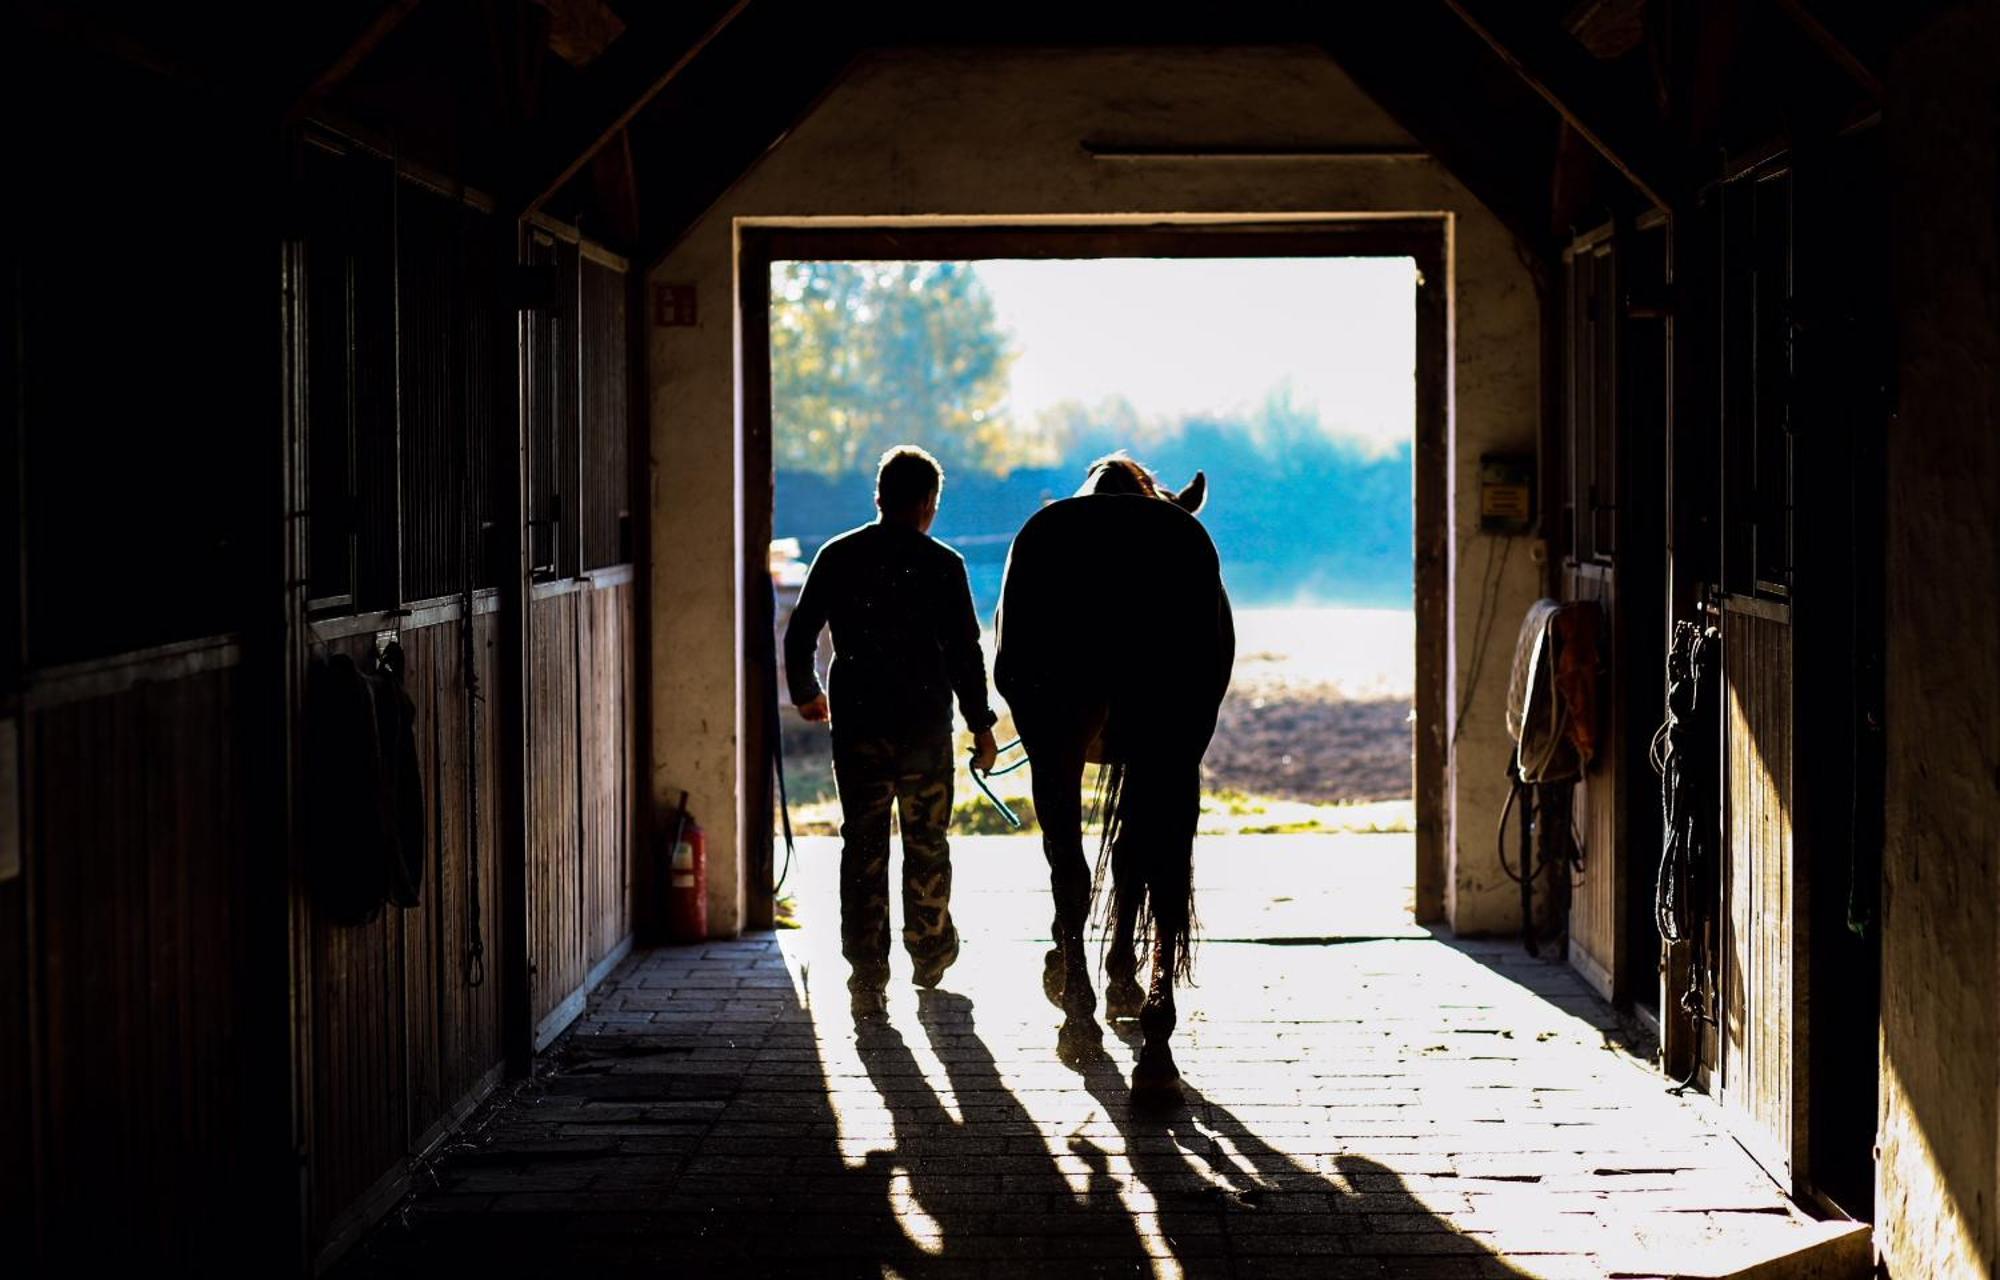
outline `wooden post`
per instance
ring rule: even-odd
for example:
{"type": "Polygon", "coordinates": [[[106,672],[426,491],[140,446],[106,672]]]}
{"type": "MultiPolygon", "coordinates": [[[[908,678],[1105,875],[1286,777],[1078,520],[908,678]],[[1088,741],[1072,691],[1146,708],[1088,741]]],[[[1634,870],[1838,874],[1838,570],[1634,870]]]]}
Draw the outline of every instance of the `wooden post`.
{"type": "Polygon", "coordinates": [[[530,558],[527,497],[528,449],[523,392],[523,324],[515,282],[522,256],[524,227],[508,218],[495,230],[492,248],[505,302],[496,318],[504,350],[513,355],[495,360],[495,422],[506,425],[495,459],[500,604],[493,709],[499,720],[498,801],[500,900],[501,1043],[508,1076],[525,1076],[532,1066],[534,1029],[528,936],[529,724],[528,656],[529,652],[530,558]]]}
{"type": "Polygon", "coordinates": [[[1448,859],[1445,812],[1450,754],[1447,686],[1451,526],[1447,469],[1449,465],[1449,291],[1442,221],[1434,234],[1426,237],[1417,256],[1416,321],[1415,438],[1413,456],[1414,597],[1416,609],[1414,795],[1415,821],[1414,916],[1420,924],[1444,921],[1448,859]]]}
{"type": "Polygon", "coordinates": [[[653,836],[656,820],[652,783],[659,764],[653,753],[652,609],[651,524],[653,473],[651,449],[649,284],[647,271],[638,263],[627,273],[628,453],[629,557],[633,566],[631,697],[632,721],[628,744],[633,784],[630,821],[632,876],[631,928],[636,941],[646,941],[655,935],[655,919],[651,914],[658,890],[653,836]]]}
{"type": "Polygon", "coordinates": [[[740,307],[743,384],[743,483],[745,488],[743,540],[742,615],[744,773],[745,929],[771,929],[775,918],[773,823],[775,816],[771,706],[780,689],[773,654],[774,621],[768,563],[775,499],[769,341],[769,251],[743,252],[740,307]]]}

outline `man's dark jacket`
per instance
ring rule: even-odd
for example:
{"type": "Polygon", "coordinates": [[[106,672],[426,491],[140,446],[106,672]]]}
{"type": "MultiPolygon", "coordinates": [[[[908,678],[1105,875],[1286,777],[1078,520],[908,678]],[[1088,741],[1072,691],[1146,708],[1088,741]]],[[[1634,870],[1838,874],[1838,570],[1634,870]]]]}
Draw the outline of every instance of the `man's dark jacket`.
{"type": "Polygon", "coordinates": [[[908,743],[949,733],[954,692],[968,728],[976,732],[993,726],[979,625],[963,560],[954,550],[909,526],[882,521],[849,531],[827,542],[816,555],[785,633],[784,648],[788,684],[794,704],[803,705],[822,692],[813,667],[820,628],[831,625],[834,653],[827,692],[837,737],[886,738],[908,743]]]}

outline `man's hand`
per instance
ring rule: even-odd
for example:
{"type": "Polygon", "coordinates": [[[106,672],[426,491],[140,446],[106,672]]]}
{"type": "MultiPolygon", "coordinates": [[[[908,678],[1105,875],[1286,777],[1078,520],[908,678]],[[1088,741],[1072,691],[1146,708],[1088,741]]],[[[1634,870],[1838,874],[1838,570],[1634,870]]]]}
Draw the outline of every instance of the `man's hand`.
{"type": "Polygon", "coordinates": [[[996,763],[998,750],[995,738],[990,729],[977,731],[974,735],[975,752],[970,767],[976,772],[983,775],[989,773],[996,763]]]}
{"type": "Polygon", "coordinates": [[[806,703],[798,704],[797,709],[804,720],[815,723],[824,723],[830,721],[830,713],[827,695],[822,692],[806,703]]]}

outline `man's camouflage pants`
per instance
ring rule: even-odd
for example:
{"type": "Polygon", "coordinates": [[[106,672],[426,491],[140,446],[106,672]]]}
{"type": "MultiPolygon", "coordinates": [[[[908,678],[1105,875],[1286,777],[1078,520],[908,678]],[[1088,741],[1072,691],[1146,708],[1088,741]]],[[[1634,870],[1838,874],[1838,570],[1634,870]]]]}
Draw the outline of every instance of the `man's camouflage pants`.
{"type": "Polygon", "coordinates": [[[887,980],[890,938],[888,869],[892,809],[900,819],[903,859],[903,942],[918,967],[955,953],[959,941],[949,908],[952,875],[947,837],[953,801],[954,765],[948,737],[913,745],[869,736],[844,740],[835,732],[834,773],[843,817],[840,873],[843,953],[852,967],[854,986],[880,988],[887,980]]]}

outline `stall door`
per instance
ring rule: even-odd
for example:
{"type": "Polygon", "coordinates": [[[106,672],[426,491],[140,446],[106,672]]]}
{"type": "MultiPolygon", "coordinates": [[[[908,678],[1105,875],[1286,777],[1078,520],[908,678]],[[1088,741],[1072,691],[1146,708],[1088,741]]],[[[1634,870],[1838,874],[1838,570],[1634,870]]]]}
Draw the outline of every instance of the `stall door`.
{"type": "Polygon", "coordinates": [[[1808,959],[1805,863],[1797,854],[1794,795],[1793,460],[1793,372],[1792,177],[1782,166],[1732,183],[1723,193],[1722,370],[1722,565],[1718,601],[1722,639],[1722,919],[1719,982],[1719,1095],[1742,1141],[1775,1177],[1789,1185],[1804,1168],[1808,959]]]}
{"type": "Polygon", "coordinates": [[[1807,948],[1804,870],[1794,837],[1792,630],[1786,609],[1751,598],[1726,599],[1723,611],[1725,748],[1722,987],[1721,1098],[1737,1122],[1740,1137],[1773,1175],[1788,1183],[1802,1165],[1804,1129],[1807,948]]]}

